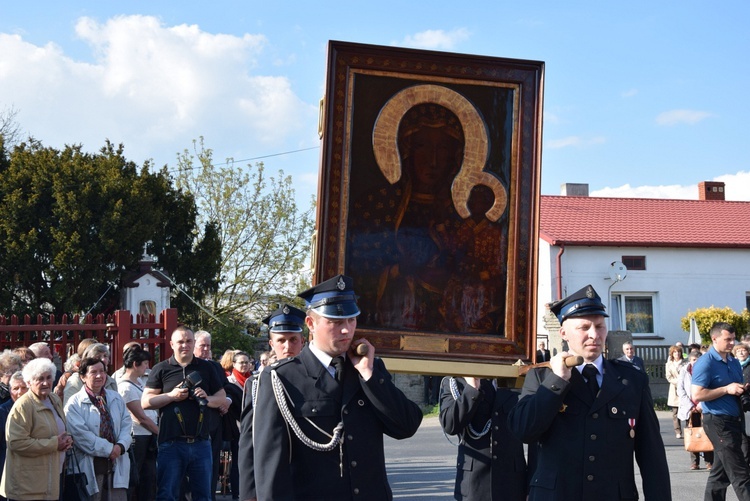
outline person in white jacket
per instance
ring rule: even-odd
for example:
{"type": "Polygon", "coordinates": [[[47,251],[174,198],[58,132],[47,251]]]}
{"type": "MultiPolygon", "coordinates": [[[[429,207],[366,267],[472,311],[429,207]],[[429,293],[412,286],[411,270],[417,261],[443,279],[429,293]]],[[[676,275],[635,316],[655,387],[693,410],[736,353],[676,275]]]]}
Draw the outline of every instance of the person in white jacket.
{"type": "MultiPolygon", "coordinates": [[[[103,364],[99,359],[87,358],[80,363],[79,373],[84,383],[80,391],[71,397],[65,406],[65,412],[68,428],[73,437],[75,454],[81,471],[89,480],[87,489],[92,501],[107,499],[111,501],[127,501],[127,491],[130,473],[130,463],[127,451],[131,444],[131,432],[132,420],[123,399],[117,392],[103,388],[108,377],[103,364]]],[[[67,471],[72,474],[74,466],[70,464],[67,471]]]]}

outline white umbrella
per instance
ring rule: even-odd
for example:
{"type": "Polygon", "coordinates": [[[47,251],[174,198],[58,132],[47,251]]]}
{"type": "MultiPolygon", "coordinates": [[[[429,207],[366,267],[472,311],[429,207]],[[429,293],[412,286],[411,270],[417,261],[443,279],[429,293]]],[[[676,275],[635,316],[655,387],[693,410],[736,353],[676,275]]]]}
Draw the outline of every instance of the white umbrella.
{"type": "Polygon", "coordinates": [[[702,344],[701,337],[694,317],[691,317],[690,322],[690,332],[688,340],[688,344],[702,344]]]}

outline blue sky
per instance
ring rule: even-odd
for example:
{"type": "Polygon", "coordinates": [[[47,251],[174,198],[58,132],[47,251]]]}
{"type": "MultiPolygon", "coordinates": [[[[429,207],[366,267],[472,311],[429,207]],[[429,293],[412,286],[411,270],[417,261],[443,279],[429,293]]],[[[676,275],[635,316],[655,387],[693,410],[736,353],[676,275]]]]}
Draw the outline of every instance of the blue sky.
{"type": "Polygon", "coordinates": [[[692,1],[568,2],[446,1],[311,2],[187,1],[39,1],[31,3],[0,0],[0,110],[15,109],[24,132],[53,147],[80,142],[86,150],[97,151],[107,139],[124,144],[126,157],[140,164],[149,159],[175,167],[177,154],[202,135],[218,163],[228,157],[241,160],[262,158],[270,172],[282,169],[293,176],[300,199],[315,195],[318,167],[317,110],[324,86],[328,40],[336,40],[545,61],[545,83],[542,194],[559,194],[562,182],[588,183],[593,196],[629,196],[696,199],[699,181],[718,180],[727,182],[726,197],[732,200],[750,200],[750,141],[746,140],[750,82],[750,2],[735,0],[713,3],[692,1]]]}

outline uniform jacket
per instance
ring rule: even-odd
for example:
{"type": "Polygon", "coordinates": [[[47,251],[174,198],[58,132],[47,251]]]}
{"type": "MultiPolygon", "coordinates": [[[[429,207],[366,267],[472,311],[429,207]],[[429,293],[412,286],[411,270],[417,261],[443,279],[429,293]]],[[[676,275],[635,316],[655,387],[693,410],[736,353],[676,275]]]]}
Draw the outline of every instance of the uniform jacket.
{"type": "Polygon", "coordinates": [[[510,412],[508,423],[512,432],[525,443],[538,442],[536,465],[530,484],[529,501],[636,500],[638,496],[635,480],[633,458],[634,454],[642,476],[645,501],[671,501],[670,479],[664,447],[646,375],[629,363],[604,360],[601,388],[595,400],[578,370],[573,368],[570,380],[566,381],[554,374],[551,369],[534,369],[527,374],[520,400],[510,412]]]}
{"type": "MultiPolygon", "coordinates": [[[[54,414],[33,392],[29,391],[17,400],[10,412],[5,432],[8,447],[4,474],[0,486],[0,493],[7,498],[21,500],[55,500],[59,499],[60,477],[60,457],[57,449],[59,432],[54,414]]],[[[54,393],[47,396],[60,417],[65,421],[61,400],[54,393]]]]}
{"type": "Polygon", "coordinates": [[[467,385],[464,378],[455,378],[459,396],[455,400],[450,388],[450,377],[445,377],[441,384],[440,421],[445,433],[458,436],[460,440],[457,458],[457,471],[454,494],[456,500],[489,501],[525,501],[527,492],[527,471],[522,442],[508,431],[507,414],[518,401],[518,393],[504,388],[496,389],[488,379],[482,379],[479,390],[467,385]],[[469,424],[474,431],[481,432],[490,419],[491,423],[490,431],[480,438],[475,438],[469,430],[469,424]]]}
{"type": "MultiPolygon", "coordinates": [[[[72,435],[80,470],[89,479],[95,479],[93,457],[108,457],[112,451],[113,444],[99,436],[100,414],[98,409],[92,403],[84,387],[79,392],[71,397],[65,407],[69,431],[72,435]]],[[[106,390],[107,404],[113,420],[113,431],[117,443],[122,444],[127,451],[132,443],[131,432],[132,420],[123,399],[117,391],[106,390]]],[[[113,478],[113,488],[129,488],[130,464],[128,452],[115,459],[113,478]]],[[[96,482],[89,480],[87,487],[89,494],[94,496],[98,491],[98,487],[96,482]]],[[[68,464],[68,472],[73,474],[73,464],[68,464]]]]}
{"type": "Polygon", "coordinates": [[[381,359],[375,359],[373,376],[365,382],[347,358],[342,385],[340,387],[306,345],[298,356],[279,361],[261,372],[253,424],[255,478],[259,501],[315,500],[350,499],[380,501],[393,499],[386,475],[383,442],[384,433],[396,439],[408,438],[415,434],[422,420],[421,409],[395,387],[381,359]],[[286,390],[292,415],[305,435],[315,442],[325,444],[330,443],[330,437],[317,430],[307,419],[330,436],[339,422],[344,422],[343,443],[327,452],[316,451],[301,442],[282,417],[271,387],[271,372],[278,375],[286,390]]]}

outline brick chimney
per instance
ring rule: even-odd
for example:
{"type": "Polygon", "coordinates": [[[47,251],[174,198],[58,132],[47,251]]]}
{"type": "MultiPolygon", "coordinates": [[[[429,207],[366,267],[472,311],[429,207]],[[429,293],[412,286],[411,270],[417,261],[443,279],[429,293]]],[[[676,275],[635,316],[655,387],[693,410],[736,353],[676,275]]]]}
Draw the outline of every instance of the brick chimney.
{"type": "Polygon", "coordinates": [[[705,181],[698,184],[699,194],[699,200],[725,201],[725,182],[705,181]]]}

